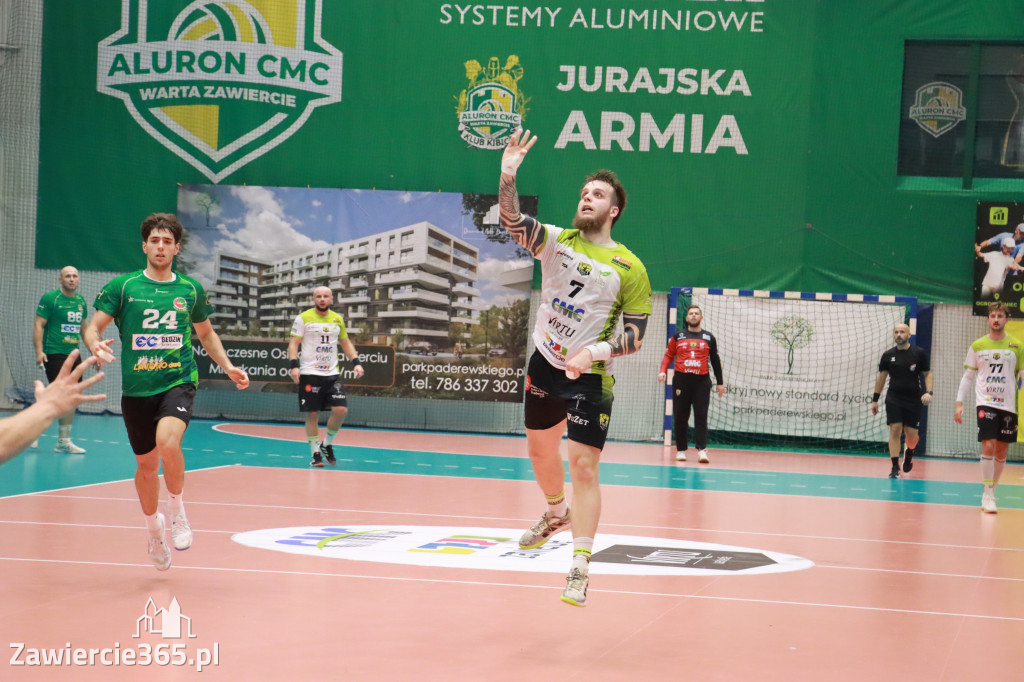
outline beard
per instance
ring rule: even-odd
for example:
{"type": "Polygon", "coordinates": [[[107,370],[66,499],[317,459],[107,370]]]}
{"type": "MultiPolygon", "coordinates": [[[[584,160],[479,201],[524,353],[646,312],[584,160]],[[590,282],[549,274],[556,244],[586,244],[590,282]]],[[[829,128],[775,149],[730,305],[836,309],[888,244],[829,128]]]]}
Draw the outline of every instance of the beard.
{"type": "Polygon", "coordinates": [[[598,217],[593,215],[589,216],[583,216],[578,213],[573,217],[572,226],[584,233],[591,233],[598,232],[600,229],[604,221],[598,219],[598,217]]]}
{"type": "Polygon", "coordinates": [[[323,313],[330,309],[330,304],[321,306],[319,303],[315,303],[314,306],[316,310],[320,313],[323,313]]]}

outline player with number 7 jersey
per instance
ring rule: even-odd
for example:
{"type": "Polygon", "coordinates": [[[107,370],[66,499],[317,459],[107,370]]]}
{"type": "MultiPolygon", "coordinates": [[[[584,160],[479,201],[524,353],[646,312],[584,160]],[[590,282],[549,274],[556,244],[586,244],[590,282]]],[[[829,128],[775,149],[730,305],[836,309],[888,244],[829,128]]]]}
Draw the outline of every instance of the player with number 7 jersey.
{"type": "Polygon", "coordinates": [[[154,395],[184,383],[197,384],[198,369],[193,356],[191,338],[192,323],[205,321],[213,310],[202,285],[194,279],[178,273],[173,281],[166,282],[151,280],[142,269],[115,278],[105,286],[97,297],[94,308],[113,317],[118,329],[122,347],[121,363],[124,395],[140,397],[154,395]]]}

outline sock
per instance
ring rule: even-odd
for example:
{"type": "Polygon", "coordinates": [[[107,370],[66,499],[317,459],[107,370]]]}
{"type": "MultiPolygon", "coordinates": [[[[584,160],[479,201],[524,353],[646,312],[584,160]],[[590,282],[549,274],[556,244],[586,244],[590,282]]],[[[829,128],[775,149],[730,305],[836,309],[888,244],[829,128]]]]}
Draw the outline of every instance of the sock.
{"type": "Polygon", "coordinates": [[[565,499],[565,491],[563,487],[563,490],[554,496],[546,496],[547,502],[551,516],[558,517],[564,517],[567,512],[568,506],[565,499]]]}
{"type": "Polygon", "coordinates": [[[993,481],[992,486],[993,488],[998,485],[1005,464],[1005,460],[996,459],[994,460],[993,481]]]}
{"type": "Polygon", "coordinates": [[[986,488],[994,488],[995,482],[995,461],[993,457],[988,457],[982,456],[981,461],[982,476],[983,482],[986,488]]]}
{"type": "Polygon", "coordinates": [[[318,437],[312,437],[308,439],[309,446],[312,455],[315,455],[319,453],[319,446],[318,437]]]}
{"type": "Polygon", "coordinates": [[[332,445],[334,439],[338,432],[338,430],[328,430],[324,443],[326,445],[332,445]]]}
{"type": "Polygon", "coordinates": [[[582,537],[574,537],[573,543],[574,547],[571,569],[579,569],[585,573],[588,572],[594,539],[582,537]]]}
{"type": "Polygon", "coordinates": [[[899,457],[891,457],[892,469],[896,471],[899,467],[899,457]]]}
{"type": "Polygon", "coordinates": [[[183,492],[177,495],[173,494],[168,491],[168,496],[167,511],[172,515],[183,510],[183,492]]]}
{"type": "Polygon", "coordinates": [[[155,513],[152,515],[145,515],[147,530],[152,534],[157,534],[161,531],[158,517],[160,513],[155,513]]]}
{"type": "Polygon", "coordinates": [[[59,425],[59,439],[62,441],[66,441],[70,440],[71,425],[59,425]]]}

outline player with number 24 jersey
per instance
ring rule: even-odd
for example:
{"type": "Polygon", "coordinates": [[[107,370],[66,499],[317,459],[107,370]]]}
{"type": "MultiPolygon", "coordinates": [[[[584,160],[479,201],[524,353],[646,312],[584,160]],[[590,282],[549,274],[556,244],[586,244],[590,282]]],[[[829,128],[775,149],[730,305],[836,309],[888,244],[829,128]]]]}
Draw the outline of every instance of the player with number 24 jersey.
{"type": "Polygon", "coordinates": [[[94,308],[113,317],[118,327],[122,347],[121,362],[124,395],[140,397],[154,395],[184,383],[198,384],[198,370],[192,352],[192,323],[205,321],[213,309],[200,282],[176,272],[173,281],[161,282],[150,279],[142,269],[115,278],[106,285],[96,298],[94,308]]]}

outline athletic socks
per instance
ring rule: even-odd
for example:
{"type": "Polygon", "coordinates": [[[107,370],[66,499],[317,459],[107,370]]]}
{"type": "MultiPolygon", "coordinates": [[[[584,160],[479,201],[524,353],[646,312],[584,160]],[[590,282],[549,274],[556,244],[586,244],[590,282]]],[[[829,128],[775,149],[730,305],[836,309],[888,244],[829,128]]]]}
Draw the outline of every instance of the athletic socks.
{"type": "Polygon", "coordinates": [[[995,459],[992,457],[988,457],[982,456],[981,461],[982,479],[984,484],[986,487],[993,488],[995,483],[995,459]]]}
{"type": "Polygon", "coordinates": [[[59,427],[59,437],[60,441],[65,442],[70,440],[71,425],[63,425],[62,423],[59,427]]]}
{"type": "Polygon", "coordinates": [[[333,445],[333,440],[336,436],[339,430],[333,430],[335,431],[328,430],[325,440],[323,442],[324,445],[333,445]]]}
{"type": "Polygon", "coordinates": [[[568,508],[565,497],[565,490],[564,489],[557,494],[552,496],[546,496],[546,500],[548,505],[549,511],[552,516],[561,518],[565,516],[568,508]]]}
{"type": "Polygon", "coordinates": [[[173,494],[168,491],[168,500],[167,507],[168,515],[171,516],[183,510],[183,493],[177,495],[173,494]]]}
{"type": "Polygon", "coordinates": [[[574,537],[573,542],[574,548],[571,569],[579,569],[584,573],[588,573],[594,540],[593,538],[579,537],[574,537]]]}
{"type": "Polygon", "coordinates": [[[157,535],[161,530],[161,526],[159,522],[159,512],[152,515],[145,515],[147,529],[151,535],[157,535]]]}
{"type": "Polygon", "coordinates": [[[308,441],[310,449],[311,454],[315,455],[319,453],[319,442],[318,437],[308,437],[308,441]]]}

